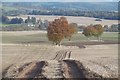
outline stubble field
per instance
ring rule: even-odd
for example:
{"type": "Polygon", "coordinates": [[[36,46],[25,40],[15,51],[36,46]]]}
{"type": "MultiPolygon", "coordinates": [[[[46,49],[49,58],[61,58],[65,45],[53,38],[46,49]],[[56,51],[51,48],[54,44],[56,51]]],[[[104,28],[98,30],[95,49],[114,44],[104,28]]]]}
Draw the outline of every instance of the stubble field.
{"type": "Polygon", "coordinates": [[[95,40],[97,38],[91,38],[91,41],[90,41],[80,33],[73,35],[72,41],[64,40],[62,42],[62,46],[56,46],[49,42],[46,35],[46,32],[40,31],[35,31],[37,32],[31,31],[27,32],[25,31],[21,32],[17,31],[19,32],[2,32],[2,39],[3,41],[1,45],[2,47],[2,69],[3,77],[16,78],[43,78],[92,78],[97,77],[102,78],[106,78],[104,77],[111,78],[117,78],[118,76],[118,43],[117,45],[118,37],[118,33],[104,33],[102,37],[103,41],[99,42],[95,40]]]}

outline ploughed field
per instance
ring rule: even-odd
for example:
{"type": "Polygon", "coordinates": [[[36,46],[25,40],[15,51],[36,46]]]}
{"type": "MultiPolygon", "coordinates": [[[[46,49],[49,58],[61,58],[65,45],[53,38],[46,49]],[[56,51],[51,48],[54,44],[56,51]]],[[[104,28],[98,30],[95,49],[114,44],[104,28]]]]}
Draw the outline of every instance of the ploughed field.
{"type": "MultiPolygon", "coordinates": [[[[93,42],[96,43],[98,42],[93,40],[88,43],[85,42],[88,41],[83,38],[81,38],[83,40],[79,41],[78,39],[80,38],[74,38],[71,42],[68,43],[67,40],[65,40],[63,41],[63,45],[59,47],[59,46],[52,45],[48,40],[47,42],[47,38],[44,37],[46,33],[40,32],[30,32],[32,33],[22,32],[21,34],[18,32],[3,32],[3,40],[4,40],[2,44],[2,76],[5,78],[47,78],[45,79],[54,78],[117,78],[118,76],[118,44],[116,43],[114,41],[117,41],[115,39],[109,38],[110,39],[109,43],[113,41],[114,44],[113,43],[109,44],[104,43],[104,41],[98,44],[93,44],[93,42]],[[5,39],[9,36],[8,40],[5,39]],[[92,46],[90,43],[92,42],[92,46]],[[79,44],[79,46],[77,45],[75,44],[79,44]],[[71,43],[70,45],[67,44],[71,43]],[[15,37],[16,35],[17,37],[17,38],[15,37]],[[24,40],[24,42],[21,41],[24,40]],[[39,37],[38,35],[39,33],[39,37]],[[26,39],[26,43],[25,41],[26,39]]],[[[75,37],[81,34],[77,34],[73,36],[75,37]]],[[[113,35],[116,33],[108,33],[113,35]]],[[[107,33],[103,35],[106,36],[107,33]]],[[[105,39],[104,36],[103,39],[105,39]]]]}

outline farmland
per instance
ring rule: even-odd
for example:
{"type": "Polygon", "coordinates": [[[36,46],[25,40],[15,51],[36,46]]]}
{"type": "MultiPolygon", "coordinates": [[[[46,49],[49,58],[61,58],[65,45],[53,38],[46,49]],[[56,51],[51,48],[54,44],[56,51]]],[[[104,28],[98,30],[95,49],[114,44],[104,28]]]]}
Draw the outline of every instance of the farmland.
{"type": "Polygon", "coordinates": [[[2,45],[2,67],[3,72],[3,77],[11,77],[21,78],[19,77],[29,78],[33,77],[40,78],[72,78],[83,77],[90,78],[92,75],[92,78],[97,77],[108,78],[110,77],[117,78],[118,68],[118,43],[117,45],[118,37],[118,33],[111,32],[105,33],[103,33],[102,38],[103,41],[101,42],[96,41],[96,38],[91,38],[91,40],[87,40],[85,36],[80,33],[74,34],[72,39],[70,42],[66,39],[62,41],[62,45],[59,47],[52,44],[52,42],[48,41],[47,36],[45,31],[17,31],[13,32],[2,32],[2,39],[3,41],[1,45],[2,45]],[[33,71],[31,74],[31,70],[34,70],[34,74],[33,71]],[[39,73],[35,71],[38,69],[39,73]],[[74,73],[79,73],[75,75],[74,74],[74,73]],[[30,74],[26,75],[24,75],[28,73],[30,74]],[[21,69],[21,71],[18,70],[21,69]]]}
{"type": "MultiPolygon", "coordinates": [[[[41,42],[45,42],[49,43],[48,39],[47,38],[47,34],[46,33],[48,32],[44,31],[21,31],[23,32],[19,31],[14,31],[16,32],[2,32],[3,37],[2,35],[3,44],[4,43],[35,43],[39,42],[37,43],[41,42]]],[[[117,43],[119,36],[118,38],[118,33],[116,32],[104,32],[103,36],[102,34],[102,38],[103,40],[116,41],[117,43]]],[[[88,41],[88,40],[85,36],[80,33],[76,33],[78,34],[74,34],[71,41],[69,42],[81,42],[88,41]]],[[[96,40],[96,38],[94,37],[92,37],[91,40],[96,40]]],[[[68,42],[68,40],[66,39],[64,39],[63,42],[68,42]]]]}
{"type": "Polygon", "coordinates": [[[62,78],[73,80],[74,78],[78,78],[80,80],[84,79],[87,80],[119,80],[117,79],[120,75],[118,73],[118,49],[119,41],[120,37],[118,20],[120,20],[118,16],[118,3],[113,1],[109,2],[74,2],[33,2],[4,2],[3,0],[2,5],[3,5],[0,9],[2,9],[0,24],[1,42],[0,41],[1,51],[1,55],[2,61],[0,61],[1,67],[0,73],[2,73],[2,78],[7,79],[25,79],[32,78],[39,79],[43,78],[46,80],[50,80],[54,78],[58,80],[62,78]]]}
{"type": "MultiPolygon", "coordinates": [[[[80,17],[69,16],[65,16],[67,19],[69,23],[75,23],[83,25],[97,24],[107,25],[118,24],[118,20],[112,20],[100,19],[103,21],[96,21],[95,22],[96,18],[85,17],[79,16],[80,17]]],[[[32,17],[36,17],[38,19],[45,20],[52,21],[57,18],[62,17],[60,16],[56,16],[52,15],[54,16],[48,15],[20,15],[18,16],[7,16],[11,19],[12,18],[17,18],[15,17],[19,18],[23,18],[24,20],[27,19],[28,16],[32,17]]]]}

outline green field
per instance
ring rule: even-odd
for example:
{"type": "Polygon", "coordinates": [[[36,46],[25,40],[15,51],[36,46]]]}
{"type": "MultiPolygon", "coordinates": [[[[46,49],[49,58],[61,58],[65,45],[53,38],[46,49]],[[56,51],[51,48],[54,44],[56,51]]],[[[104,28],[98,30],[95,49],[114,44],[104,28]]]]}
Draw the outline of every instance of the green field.
{"type": "MultiPolygon", "coordinates": [[[[2,35],[2,43],[50,43],[47,38],[47,34],[45,33],[41,33],[37,32],[39,33],[31,32],[29,30],[29,34],[26,32],[3,32],[2,35]]],[[[118,41],[118,33],[112,32],[108,32],[110,33],[103,33],[102,38],[102,40],[117,41],[118,41]]],[[[74,34],[71,41],[70,42],[78,42],[89,41],[85,36],[80,33],[76,33],[78,34],[74,34]]],[[[68,40],[66,39],[65,38],[62,42],[64,43],[69,42],[68,40]]],[[[97,38],[93,37],[91,37],[90,40],[97,40],[97,38]]]]}
{"type": "Polygon", "coordinates": [[[17,8],[9,6],[4,6],[0,7],[0,9],[3,9],[7,11],[18,10],[17,8]]]}
{"type": "Polygon", "coordinates": [[[2,24],[0,23],[1,26],[0,27],[7,27],[5,26],[16,27],[22,25],[20,24],[2,24]]]}

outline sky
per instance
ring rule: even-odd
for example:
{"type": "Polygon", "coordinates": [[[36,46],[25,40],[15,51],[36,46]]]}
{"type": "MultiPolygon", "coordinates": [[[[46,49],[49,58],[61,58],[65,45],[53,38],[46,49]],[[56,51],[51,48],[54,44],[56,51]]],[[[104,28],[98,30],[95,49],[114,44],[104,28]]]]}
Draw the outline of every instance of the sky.
{"type": "Polygon", "coordinates": [[[3,0],[0,2],[118,2],[120,0],[3,0]]]}

